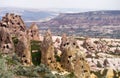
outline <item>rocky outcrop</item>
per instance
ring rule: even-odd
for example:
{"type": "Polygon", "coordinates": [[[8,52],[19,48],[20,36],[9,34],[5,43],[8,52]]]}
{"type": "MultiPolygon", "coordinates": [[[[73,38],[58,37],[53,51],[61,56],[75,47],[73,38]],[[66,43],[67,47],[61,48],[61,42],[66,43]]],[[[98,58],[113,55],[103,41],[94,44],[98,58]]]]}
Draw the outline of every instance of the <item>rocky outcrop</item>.
{"type": "Polygon", "coordinates": [[[95,43],[92,42],[90,38],[86,38],[84,42],[83,43],[83,47],[87,49],[88,52],[97,52],[97,45],[96,47],[95,43]]]}
{"type": "Polygon", "coordinates": [[[67,37],[65,33],[62,35],[61,42],[62,40],[60,47],[61,50],[63,50],[65,44],[68,38],[67,37]]]}
{"type": "Polygon", "coordinates": [[[48,66],[52,69],[55,69],[56,64],[56,60],[54,56],[55,55],[54,52],[54,47],[52,39],[52,35],[50,31],[51,30],[49,30],[45,33],[44,38],[41,44],[41,63],[42,63],[48,66]]]}
{"type": "Polygon", "coordinates": [[[68,40],[64,42],[63,46],[61,52],[62,50],[61,61],[61,67],[65,68],[66,70],[70,72],[74,72],[75,75],[79,78],[86,78],[90,77],[90,71],[89,66],[86,60],[85,61],[85,57],[80,51],[80,49],[76,41],[76,40],[71,37],[67,39],[68,40]]]}
{"type": "Polygon", "coordinates": [[[93,42],[90,38],[86,38],[84,41],[82,46],[86,49],[87,49],[88,52],[91,53],[89,52],[93,53],[97,53],[101,52],[104,53],[102,52],[106,53],[109,52],[109,47],[107,42],[101,39],[94,41],[93,42]]]}
{"type": "Polygon", "coordinates": [[[9,28],[9,30],[11,34],[15,34],[17,31],[21,31],[25,32],[26,31],[26,27],[22,19],[21,20],[21,16],[17,15],[11,13],[11,14],[8,13],[3,17],[1,22],[4,27],[9,28]]]}
{"type": "Polygon", "coordinates": [[[30,40],[38,40],[39,41],[40,40],[39,35],[39,28],[38,27],[34,22],[27,31],[27,32],[29,36],[30,40]]]}
{"type": "Polygon", "coordinates": [[[28,38],[27,34],[21,31],[22,32],[18,32],[18,37],[17,35],[18,40],[18,43],[16,45],[15,51],[17,55],[21,58],[21,62],[24,63],[22,64],[27,66],[32,65],[31,51],[31,47],[29,38],[28,38]]]}
{"type": "Polygon", "coordinates": [[[11,35],[10,34],[8,30],[4,27],[0,27],[0,52],[4,53],[7,54],[5,53],[10,54],[14,52],[14,46],[11,35]]]}
{"type": "Polygon", "coordinates": [[[26,27],[23,21],[19,15],[11,14],[7,13],[2,19],[0,22],[0,34],[1,32],[0,37],[0,48],[1,52],[6,53],[14,52],[14,44],[15,46],[15,51],[18,56],[21,57],[21,62],[25,65],[32,65],[31,50],[31,48],[30,41],[26,32],[26,27]],[[17,43],[14,43],[13,45],[12,37],[14,37],[18,39],[17,43]]]}

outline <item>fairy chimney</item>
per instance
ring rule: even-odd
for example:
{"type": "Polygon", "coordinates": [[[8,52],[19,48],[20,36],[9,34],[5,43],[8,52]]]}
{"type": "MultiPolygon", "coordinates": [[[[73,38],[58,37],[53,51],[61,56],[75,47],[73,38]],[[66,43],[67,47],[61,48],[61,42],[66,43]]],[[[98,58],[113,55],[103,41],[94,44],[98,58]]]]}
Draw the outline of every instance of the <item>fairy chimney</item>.
{"type": "Polygon", "coordinates": [[[18,41],[18,43],[16,45],[15,51],[17,55],[21,58],[21,63],[22,61],[23,65],[28,66],[32,65],[32,61],[31,52],[31,48],[30,41],[25,32],[18,32],[18,37],[17,35],[18,41]]]}
{"type": "Polygon", "coordinates": [[[85,55],[84,57],[83,53],[81,53],[80,49],[75,39],[71,37],[67,39],[68,40],[63,43],[65,44],[62,44],[63,46],[62,50],[61,48],[62,53],[61,58],[61,66],[66,69],[66,70],[70,72],[74,72],[75,75],[79,78],[85,78],[90,77],[90,69],[88,64],[86,60],[85,59],[85,55]]]}
{"type": "Polygon", "coordinates": [[[60,47],[61,51],[64,47],[65,42],[66,44],[67,38],[67,37],[65,33],[63,34],[62,35],[61,42],[62,40],[60,47]]]}
{"type": "Polygon", "coordinates": [[[37,23],[33,23],[30,27],[27,32],[29,36],[30,40],[38,40],[39,41],[40,40],[39,35],[39,29],[37,25],[35,24],[37,23]]]}
{"type": "Polygon", "coordinates": [[[54,56],[54,44],[53,46],[52,36],[50,30],[49,30],[45,33],[44,38],[41,44],[41,55],[42,53],[41,58],[41,63],[42,63],[48,66],[52,69],[54,69],[56,61],[56,60],[54,56]]]}

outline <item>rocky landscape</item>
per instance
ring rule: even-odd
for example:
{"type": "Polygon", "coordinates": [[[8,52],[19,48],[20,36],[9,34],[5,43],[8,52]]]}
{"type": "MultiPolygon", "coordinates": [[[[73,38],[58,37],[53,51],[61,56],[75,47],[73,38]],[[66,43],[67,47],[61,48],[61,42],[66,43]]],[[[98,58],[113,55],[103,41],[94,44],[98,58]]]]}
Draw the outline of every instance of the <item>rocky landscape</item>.
{"type": "Polygon", "coordinates": [[[38,22],[39,27],[40,25],[41,30],[46,30],[44,29],[50,28],[53,32],[53,33],[57,35],[61,35],[62,33],[63,32],[71,35],[74,34],[77,36],[84,36],[95,37],[99,37],[116,38],[120,38],[119,33],[118,35],[120,28],[120,11],[118,10],[110,10],[106,11],[96,11],[76,13],[60,13],[59,15],[52,19],[48,21],[42,22],[38,22]]]}
{"type": "MultiPolygon", "coordinates": [[[[3,16],[1,21],[0,22],[0,77],[3,78],[120,78],[120,39],[99,38],[80,37],[76,36],[69,36],[66,34],[64,32],[62,36],[54,36],[50,30],[49,29],[43,34],[45,35],[40,35],[39,28],[36,23],[32,23],[30,27],[28,29],[26,26],[24,22],[21,17],[21,16],[13,14],[8,13],[4,16],[3,16]]],[[[118,15],[118,17],[113,17],[114,15],[110,17],[109,16],[103,17],[106,13],[106,12],[99,13],[104,15],[100,18],[102,19],[97,19],[99,20],[103,19],[107,21],[103,24],[97,21],[94,21],[98,18],[93,18],[94,22],[95,23],[86,24],[86,26],[88,25],[89,26],[96,23],[97,26],[98,22],[101,25],[106,25],[106,23],[110,25],[115,25],[113,26],[119,25],[119,16],[119,12],[114,12],[114,14],[118,15]],[[111,22],[108,22],[108,17],[111,22]]],[[[42,25],[54,25],[59,22],[55,22],[57,23],[53,23],[47,24],[43,23],[42,25]]],[[[64,23],[74,24],[75,21],[72,22],[65,22],[64,20],[64,23]]],[[[62,15],[60,15],[61,19],[65,18],[63,13],[62,15]]],[[[92,15],[97,15],[94,13],[95,14],[90,13],[92,17],[92,15]]],[[[61,20],[60,24],[64,25],[61,20]]],[[[86,15],[90,15],[87,12],[86,15]]],[[[81,20],[79,21],[75,20],[79,23],[81,20]]],[[[66,19],[71,19],[66,17],[66,19]]],[[[84,20],[88,20],[86,19],[84,18],[84,20]]],[[[108,13],[109,14],[112,12],[108,13]]]]}

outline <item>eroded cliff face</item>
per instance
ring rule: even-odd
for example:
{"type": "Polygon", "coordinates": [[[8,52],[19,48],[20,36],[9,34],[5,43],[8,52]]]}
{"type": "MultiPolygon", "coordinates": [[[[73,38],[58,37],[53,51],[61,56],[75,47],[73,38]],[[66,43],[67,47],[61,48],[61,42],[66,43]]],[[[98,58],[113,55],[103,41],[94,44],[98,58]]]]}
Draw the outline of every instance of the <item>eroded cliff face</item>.
{"type": "Polygon", "coordinates": [[[74,72],[75,75],[79,78],[89,78],[90,76],[90,69],[88,64],[86,60],[85,61],[85,56],[81,53],[80,49],[75,39],[71,37],[67,39],[64,43],[62,48],[61,61],[61,67],[65,68],[66,70],[70,72],[74,72]]]}
{"type": "Polygon", "coordinates": [[[54,52],[54,47],[52,39],[52,35],[49,29],[45,34],[44,37],[44,39],[41,44],[41,63],[42,63],[48,66],[52,69],[54,69],[56,61],[55,57],[53,56],[55,55],[54,52]]]}

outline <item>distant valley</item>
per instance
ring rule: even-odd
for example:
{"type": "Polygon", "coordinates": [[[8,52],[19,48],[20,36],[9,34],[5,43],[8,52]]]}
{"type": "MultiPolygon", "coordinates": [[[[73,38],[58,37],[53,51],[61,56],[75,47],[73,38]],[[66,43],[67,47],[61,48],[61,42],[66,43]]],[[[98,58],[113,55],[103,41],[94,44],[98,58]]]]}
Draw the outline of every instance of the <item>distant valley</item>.
{"type": "Polygon", "coordinates": [[[99,37],[116,38],[120,38],[120,35],[117,33],[120,33],[120,11],[90,11],[90,12],[74,13],[62,13],[58,15],[60,16],[57,16],[57,17],[50,20],[46,22],[42,22],[37,24],[39,25],[42,30],[42,28],[44,29],[49,28],[54,32],[56,33],[54,34],[60,34],[64,32],[71,35],[74,34],[80,36],[84,36],[99,37]]]}
{"type": "Polygon", "coordinates": [[[120,30],[120,11],[118,10],[114,10],[96,11],[78,11],[79,10],[79,9],[74,10],[76,11],[71,10],[69,11],[66,9],[61,10],[61,14],[58,8],[57,12],[56,10],[51,11],[53,10],[44,11],[46,10],[25,9],[11,8],[1,8],[0,11],[0,18],[6,14],[7,13],[14,13],[20,15],[23,19],[28,27],[29,27],[32,22],[36,22],[38,25],[40,29],[41,34],[43,34],[45,30],[50,29],[53,33],[55,35],[61,35],[62,33],[66,33],[70,35],[74,35],[73,34],[77,36],[97,37],[114,38],[120,38],[120,34],[119,36],[120,30]],[[76,13],[77,11],[80,13],[76,13]],[[69,13],[70,12],[72,13],[69,13]]]}

